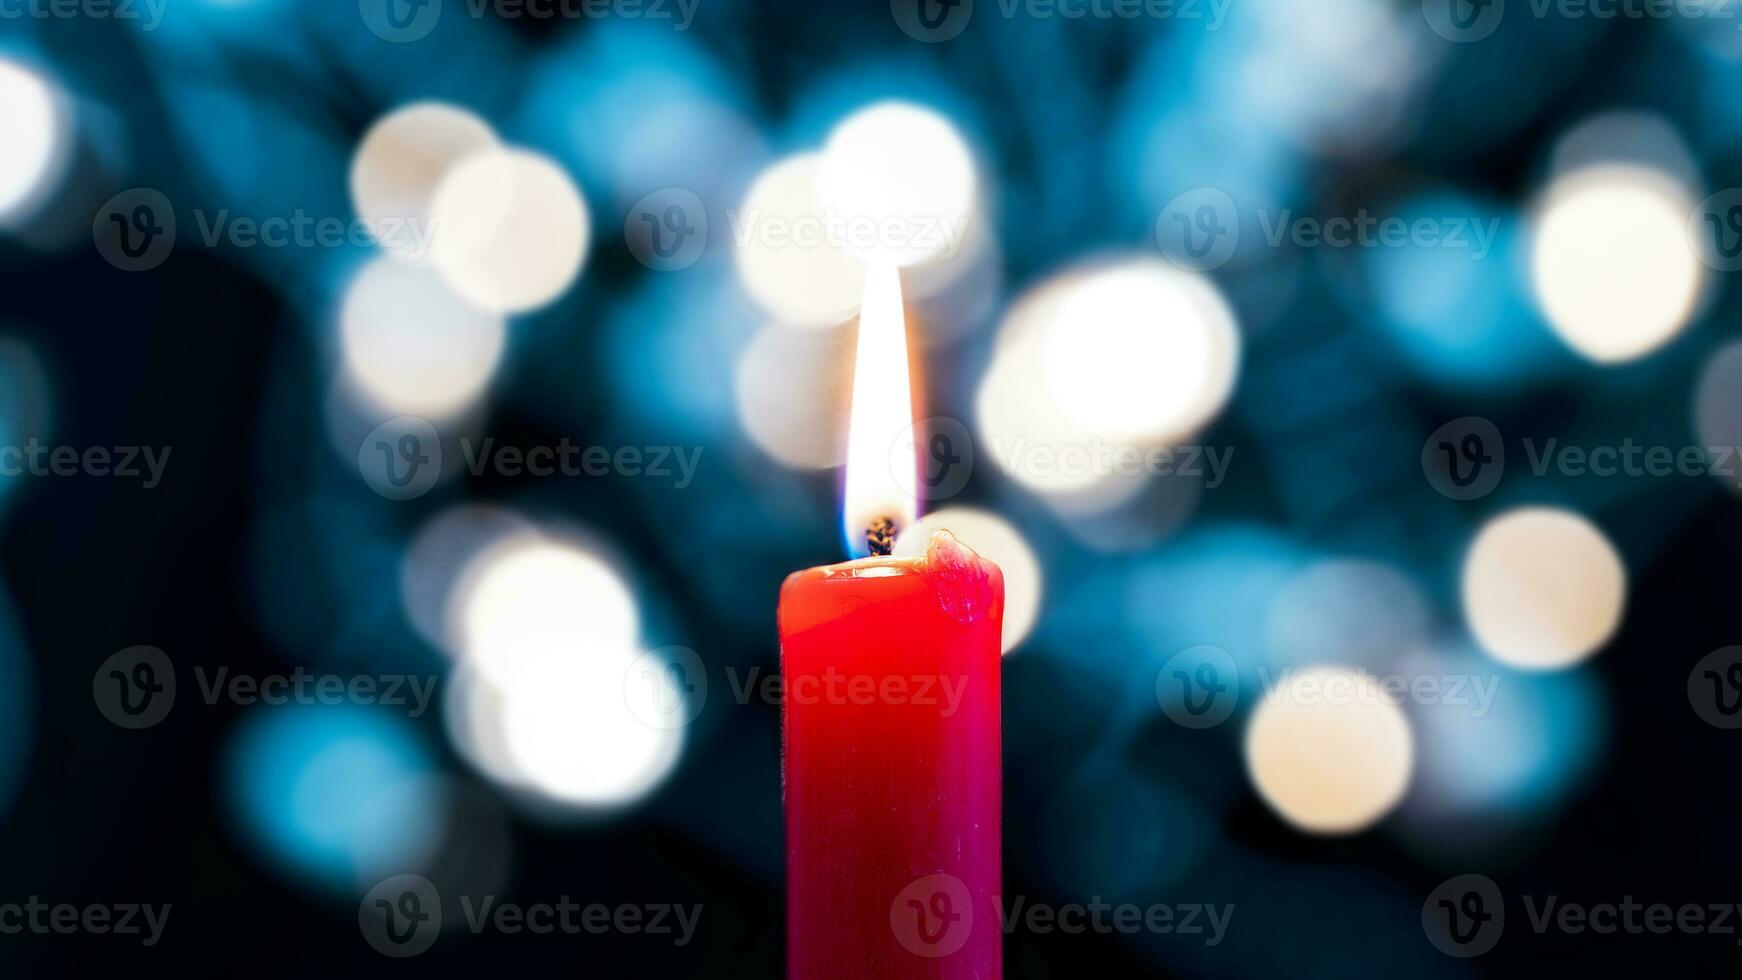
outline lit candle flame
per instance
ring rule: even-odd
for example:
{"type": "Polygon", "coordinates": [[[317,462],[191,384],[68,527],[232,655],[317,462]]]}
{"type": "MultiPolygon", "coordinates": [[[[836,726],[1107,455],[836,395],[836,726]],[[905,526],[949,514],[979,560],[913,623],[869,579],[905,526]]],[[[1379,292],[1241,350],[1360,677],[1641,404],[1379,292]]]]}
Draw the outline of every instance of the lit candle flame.
{"type": "Polygon", "coordinates": [[[893,265],[875,264],[867,270],[857,338],[843,506],[843,526],[850,551],[857,558],[871,553],[868,530],[881,519],[892,521],[897,531],[916,520],[917,459],[913,434],[913,413],[904,310],[899,275],[893,265]]]}

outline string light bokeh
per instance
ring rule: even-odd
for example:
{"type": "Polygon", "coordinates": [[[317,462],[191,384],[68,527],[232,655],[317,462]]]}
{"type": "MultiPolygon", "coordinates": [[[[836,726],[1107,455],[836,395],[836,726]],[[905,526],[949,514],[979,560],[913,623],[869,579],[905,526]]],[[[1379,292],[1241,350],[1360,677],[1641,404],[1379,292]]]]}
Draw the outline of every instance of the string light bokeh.
{"type": "MultiPolygon", "coordinates": [[[[1691,777],[1729,757],[1686,693],[1694,662],[1736,639],[1728,556],[1738,545],[1742,412],[1738,309],[1742,48],[1687,22],[1620,24],[1511,11],[1492,35],[1460,44],[1413,4],[1237,2],[1185,17],[1075,20],[982,3],[960,38],[920,41],[888,10],[703,1],[692,27],[624,16],[516,20],[451,2],[424,36],[401,43],[347,5],[173,0],[163,21],[0,20],[0,243],[10,304],[0,319],[0,446],[173,445],[162,488],[6,470],[0,488],[8,560],[0,619],[0,818],[22,888],[109,891],[158,887],[212,934],[239,935],[238,893],[313,941],[289,966],[360,976],[379,959],[356,938],[355,904],[389,873],[527,896],[579,892],[705,902],[713,925],[684,950],[605,942],[596,962],[616,970],[761,975],[779,971],[782,833],[776,592],[788,572],[844,558],[839,512],[858,318],[869,271],[899,268],[914,376],[919,512],[894,549],[915,556],[944,529],[1004,569],[1005,876],[1012,892],[1052,901],[1233,901],[1243,930],[1215,949],[1174,936],[1006,937],[1012,976],[1089,969],[1216,975],[1465,974],[1421,935],[1421,902],[1439,881],[1470,870],[1602,896],[1606,878],[1702,901],[1730,867],[1686,863],[1727,841],[1731,791],[1691,777]],[[427,705],[267,704],[199,693],[220,666],[234,674],[428,678],[427,705]],[[149,732],[123,732],[92,707],[92,670],[137,643],[165,650],[179,681],[175,711],[149,732]],[[138,826],[77,854],[120,811],[138,826]]],[[[445,915],[442,939],[467,969],[502,950],[445,915]]],[[[1605,961],[1561,936],[1505,965],[1605,961]]],[[[537,969],[590,961],[552,946],[526,954],[537,969]]]]}

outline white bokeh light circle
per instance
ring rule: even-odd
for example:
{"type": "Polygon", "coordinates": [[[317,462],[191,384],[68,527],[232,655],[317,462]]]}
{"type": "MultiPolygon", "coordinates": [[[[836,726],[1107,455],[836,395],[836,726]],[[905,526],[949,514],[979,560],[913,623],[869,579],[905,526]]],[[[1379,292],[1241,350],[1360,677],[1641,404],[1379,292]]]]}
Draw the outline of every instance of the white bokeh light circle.
{"type": "MultiPolygon", "coordinates": [[[[592,808],[611,808],[630,804],[651,792],[670,772],[682,754],[684,728],[646,724],[624,696],[624,673],[635,668],[638,655],[634,648],[597,646],[584,649],[547,649],[531,660],[503,691],[504,743],[515,770],[532,786],[559,803],[592,808]]],[[[671,683],[665,672],[651,672],[655,683],[671,683]]],[[[666,697],[680,697],[676,690],[665,692],[666,697]]]]}
{"type": "Polygon", "coordinates": [[[803,153],[776,161],[758,176],[735,213],[728,216],[738,276],[748,294],[783,323],[798,326],[827,326],[841,323],[856,314],[864,289],[865,263],[847,247],[845,240],[831,232],[831,217],[819,186],[820,155],[803,153]]]}
{"type": "Polygon", "coordinates": [[[1254,712],[1245,735],[1245,757],[1249,775],[1264,800],[1289,823],[1309,833],[1329,835],[1357,833],[1387,815],[1402,799],[1414,770],[1415,740],[1404,713],[1372,676],[1344,667],[1320,666],[1289,673],[1263,697],[1254,712]]]}
{"type": "Polygon", "coordinates": [[[1561,509],[1530,507],[1514,509],[1491,520],[1480,530],[1463,564],[1461,592],[1465,618],[1478,643],[1495,658],[1522,669],[1560,669],[1586,659],[1608,642],[1623,617],[1628,579],[1622,558],[1602,531],[1581,515],[1561,509]]]}
{"type": "Polygon", "coordinates": [[[462,665],[449,675],[445,683],[443,706],[445,731],[458,752],[472,767],[498,784],[514,788],[526,787],[527,781],[508,749],[506,731],[506,700],[501,691],[473,670],[462,665]]]}
{"type": "Polygon", "coordinates": [[[69,137],[67,116],[58,89],[34,71],[10,59],[0,58],[0,227],[33,211],[58,175],[69,137]]]}
{"type": "Polygon", "coordinates": [[[1003,574],[1005,594],[1001,651],[1007,654],[1018,647],[1028,635],[1038,618],[1043,592],[1043,575],[1037,555],[1015,526],[996,514],[970,507],[950,507],[925,515],[901,531],[894,548],[895,555],[917,558],[926,554],[932,535],[945,529],[970,549],[998,566],[1003,574]]]}
{"type": "Polygon", "coordinates": [[[349,176],[351,198],[356,215],[372,229],[382,247],[397,258],[418,262],[426,258],[433,232],[432,204],[438,187],[456,165],[468,157],[499,145],[494,131],[482,118],[462,108],[437,102],[421,102],[401,107],[377,120],[364,135],[353,158],[349,176]]]}
{"type": "Polygon", "coordinates": [[[340,316],[341,347],[346,374],[369,400],[384,410],[439,419],[455,414],[473,404],[498,368],[506,342],[506,323],[501,316],[481,311],[451,293],[440,276],[428,269],[380,257],[363,267],[344,295],[340,316]]]}
{"type": "Polygon", "coordinates": [[[445,509],[418,527],[406,549],[400,566],[400,595],[408,620],[427,642],[455,658],[462,656],[461,640],[450,621],[450,606],[456,591],[477,557],[502,541],[535,533],[532,523],[515,510],[492,504],[465,503],[445,509]]]}
{"type": "Polygon", "coordinates": [[[1705,267],[1687,242],[1686,227],[1695,203],[1678,183],[1655,170],[1632,165],[1608,164],[1588,166],[1556,178],[1538,205],[1532,225],[1531,278],[1536,299],[1551,327],[1574,350],[1596,363],[1611,364],[1637,359],[1658,349],[1680,333],[1694,315],[1706,283],[1705,267]]]}
{"type": "MultiPolygon", "coordinates": [[[[1742,342],[1733,342],[1712,352],[1702,372],[1695,394],[1693,413],[1695,428],[1704,447],[1742,447],[1742,342]]],[[[1734,462],[1730,466],[1715,467],[1710,471],[1733,493],[1742,492],[1742,473],[1734,462]]]]}
{"type": "Polygon", "coordinates": [[[1045,343],[1046,377],[1054,400],[1083,428],[1116,442],[1162,442],[1192,435],[1220,411],[1232,391],[1239,364],[1240,340],[1233,313],[1210,280],[1160,260],[1146,259],[1117,264],[1090,274],[1062,295],[1045,343]]]}
{"type": "Polygon", "coordinates": [[[490,149],[470,155],[455,165],[440,183],[431,205],[432,259],[453,290],[483,311],[521,314],[554,301],[572,285],[586,257],[590,238],[589,212],[572,178],[550,158],[522,149],[490,149]]]}
{"type": "Polygon", "coordinates": [[[738,416],[746,432],[757,446],[786,466],[799,469],[822,469],[841,465],[846,460],[848,408],[850,404],[854,332],[850,324],[819,330],[804,330],[769,324],[754,337],[740,356],[733,379],[738,416]]]}
{"type": "Polygon", "coordinates": [[[961,247],[975,212],[977,185],[972,156],[966,144],[951,122],[933,110],[910,103],[892,101],[874,104],[849,115],[831,133],[823,150],[818,180],[826,210],[863,229],[874,229],[868,240],[851,243],[856,255],[903,266],[920,262],[961,247]]]}
{"type": "Polygon", "coordinates": [[[1241,341],[1232,312],[1210,280],[1157,259],[1139,258],[1065,271],[1020,296],[1001,325],[996,352],[976,394],[976,418],[982,444],[1007,474],[1066,513],[1096,513],[1116,507],[1142,490],[1150,474],[1141,466],[1115,465],[1197,434],[1221,412],[1231,394],[1239,371],[1241,341]]]}
{"type": "Polygon", "coordinates": [[[1091,510],[1123,500],[1142,485],[1134,481],[1125,481],[1129,486],[1120,485],[1109,477],[1086,468],[1049,467],[1033,465],[1036,446],[1055,452],[1086,443],[1092,437],[1068,417],[1050,396],[1043,380],[1044,360],[1033,337],[1003,345],[986,370],[976,394],[976,414],[982,451],[987,451],[1005,473],[1022,486],[1055,500],[1088,500],[1082,509],[1091,510]]]}
{"type": "Polygon", "coordinates": [[[618,574],[600,558],[577,546],[538,535],[519,535],[491,547],[473,561],[455,591],[455,616],[464,658],[484,679],[506,693],[527,665],[552,652],[633,649],[639,627],[639,617],[633,595],[618,574]]]}

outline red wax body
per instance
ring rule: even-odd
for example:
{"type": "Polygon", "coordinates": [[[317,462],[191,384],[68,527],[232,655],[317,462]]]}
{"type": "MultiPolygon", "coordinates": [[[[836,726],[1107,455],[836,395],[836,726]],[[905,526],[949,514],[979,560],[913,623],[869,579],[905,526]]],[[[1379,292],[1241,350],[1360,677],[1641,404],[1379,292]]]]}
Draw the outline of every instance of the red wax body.
{"type": "Polygon", "coordinates": [[[787,851],[788,976],[794,980],[924,978],[992,980],[1001,976],[1001,829],[1000,654],[1003,584],[999,569],[940,532],[923,558],[874,558],[795,573],[783,586],[779,609],[784,694],[783,729],[787,851]]]}

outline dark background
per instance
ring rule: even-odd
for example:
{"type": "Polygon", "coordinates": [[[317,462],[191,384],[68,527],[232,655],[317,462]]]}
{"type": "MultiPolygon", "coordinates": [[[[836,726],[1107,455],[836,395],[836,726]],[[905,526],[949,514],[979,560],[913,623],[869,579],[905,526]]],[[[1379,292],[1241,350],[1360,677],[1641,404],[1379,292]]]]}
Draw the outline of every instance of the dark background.
{"type": "MultiPolygon", "coordinates": [[[[1039,901],[1234,902],[1233,929],[1219,948],[1172,936],[1009,935],[1008,976],[1497,976],[1606,970],[1728,974],[1742,955],[1732,935],[1533,935],[1515,896],[1705,904],[1737,900],[1735,734],[1705,725],[1687,704],[1687,671],[1738,636],[1739,503],[1717,480],[1529,480],[1467,505],[1439,497],[1420,474],[1420,441],[1447,419],[1481,414],[1512,434],[1690,444],[1689,397],[1710,354],[1737,333],[1735,289],[1716,274],[1710,304],[1683,335],[1649,358],[1605,369],[1557,348],[1525,368],[1447,380],[1403,352],[1342,254],[1241,261],[1214,274],[1241,315],[1247,346],[1235,399],[1206,438],[1240,454],[1230,482],[1133,551],[1098,551],[990,464],[979,467],[961,501],[1001,512],[1024,531],[1047,572],[1041,620],[1005,669],[1006,891],[1039,901]],[[1479,521],[1507,504],[1545,500],[1579,509],[1611,535],[1631,575],[1625,622],[1602,653],[1576,670],[1599,721],[1584,739],[1543,741],[1541,792],[1441,821],[1397,816],[1348,839],[1303,836],[1268,811],[1243,776],[1237,726],[1189,732],[1140,702],[1174,649],[1237,638],[1170,633],[1167,584],[1196,575],[1200,624],[1263,616],[1229,527],[1286,541],[1301,554],[1372,557],[1408,571],[1432,602],[1436,643],[1467,644],[1455,593],[1458,556],[1479,521]],[[1465,871],[1490,875],[1509,896],[1507,934],[1495,951],[1466,962],[1442,956],[1422,935],[1421,903],[1439,882],[1465,871]]],[[[400,962],[376,954],[358,935],[356,891],[295,872],[296,855],[262,849],[231,802],[232,753],[251,707],[197,704],[191,669],[444,672],[447,660],[414,632],[399,606],[396,562],[415,528],[447,504],[486,500],[604,530],[648,607],[647,642],[697,648],[710,663],[775,666],[775,591],[787,571],[838,559],[835,474],[791,472],[758,451],[717,399],[702,430],[659,400],[684,385],[730,391],[730,362],[710,378],[660,373],[634,356],[709,317],[756,319],[634,262],[619,233],[630,195],[577,167],[593,213],[593,246],[579,282],[552,306],[519,319],[490,393],[487,430],[507,443],[702,445],[699,483],[685,491],[629,480],[461,479],[411,503],[380,500],[331,445],[321,413],[332,358],[329,309],[350,258],[182,247],[160,269],[129,275],[101,259],[80,216],[59,243],[0,236],[0,328],[39,359],[39,393],[14,374],[1,404],[45,409],[7,426],[64,446],[173,446],[163,486],[81,476],[0,481],[5,592],[0,807],[0,900],[173,903],[165,940],[150,950],[117,936],[0,936],[0,962],[11,976],[70,976],[131,965],[189,976],[455,976],[494,972],[777,976],[782,956],[778,710],[712,701],[668,780],[636,806],[604,817],[548,819],[498,789],[456,755],[436,709],[408,726],[449,781],[458,836],[504,842],[503,895],[519,900],[702,902],[702,928],[685,949],[647,936],[443,936],[432,954],[400,962]],[[113,652],[142,643],[170,652],[186,698],[163,724],[138,733],[111,726],[91,702],[92,671],[113,652]]],[[[1108,248],[1155,253],[1154,217],[1192,171],[1151,176],[1125,134],[1188,104],[1246,135],[1264,131],[1204,80],[1228,49],[1265,35],[1278,51],[1303,45],[1296,18],[1336,32],[1345,5],[1396,16],[1415,42],[1403,122],[1371,145],[1282,153],[1271,189],[1305,214],[1385,207],[1408,189],[1435,188],[1515,214],[1542,183],[1554,139],[1594,113],[1620,108],[1659,114],[1685,139],[1709,192],[1737,183],[1742,68],[1672,22],[1510,19],[1490,42],[1454,47],[1426,31],[1416,4],[1315,4],[1311,13],[1233,0],[1248,26],[1209,33],[1181,22],[1005,19],[983,11],[959,39],[922,46],[900,32],[885,5],[703,2],[692,29],[647,41],[640,25],[589,19],[543,23],[453,17],[428,41],[396,48],[368,34],[349,3],[223,5],[174,0],[153,36],[107,21],[0,21],[0,40],[50,64],[93,115],[73,215],[130,186],[160,187],[175,201],[283,213],[278,186],[312,212],[345,215],[344,164],[371,120],[415,97],[455,100],[565,162],[564,130],[525,108],[533,65],[591,51],[580,87],[611,82],[605,51],[682,72],[668,45],[709,63],[775,155],[803,147],[859,102],[934,93],[975,140],[1000,234],[1003,286],[990,310],[923,354],[934,409],[971,419],[973,386],[1010,298],[1058,267],[1108,248]],[[196,93],[217,89],[256,127],[245,137],[196,93]],[[227,189],[214,175],[250,171],[227,189]]],[[[1524,302],[1502,311],[1497,363],[1548,334],[1524,302]]],[[[1208,132],[1168,144],[1166,156],[1236,173],[1208,132]]]]}

